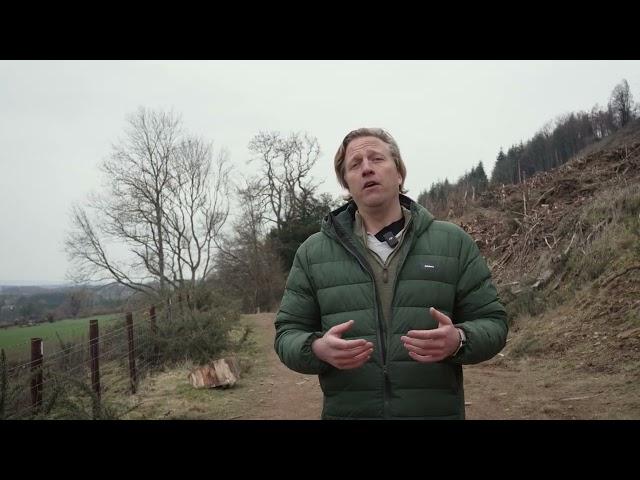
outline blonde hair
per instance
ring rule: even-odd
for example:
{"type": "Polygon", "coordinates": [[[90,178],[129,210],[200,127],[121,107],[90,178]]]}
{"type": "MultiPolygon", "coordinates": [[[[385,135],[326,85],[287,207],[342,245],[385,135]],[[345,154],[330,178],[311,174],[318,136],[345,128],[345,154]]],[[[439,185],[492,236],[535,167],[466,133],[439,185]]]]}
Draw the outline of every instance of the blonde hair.
{"type": "Polygon", "coordinates": [[[343,140],[334,158],[334,167],[338,181],[342,187],[348,190],[348,186],[344,178],[345,162],[346,150],[349,143],[356,138],[365,137],[374,137],[380,139],[389,146],[390,152],[397,169],[401,176],[402,182],[399,187],[399,193],[406,193],[407,191],[404,187],[404,183],[406,176],[406,167],[402,159],[397,143],[389,133],[382,129],[378,128],[359,128],[348,133],[343,140]]]}

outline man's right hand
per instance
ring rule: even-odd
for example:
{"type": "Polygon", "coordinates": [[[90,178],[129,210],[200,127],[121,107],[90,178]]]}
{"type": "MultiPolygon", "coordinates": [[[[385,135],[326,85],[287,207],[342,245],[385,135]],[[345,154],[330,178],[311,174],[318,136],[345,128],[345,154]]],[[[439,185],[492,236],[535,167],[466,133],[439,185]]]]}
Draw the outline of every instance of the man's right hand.
{"type": "Polygon", "coordinates": [[[320,359],[339,369],[351,369],[358,368],[368,361],[373,350],[373,344],[363,339],[345,340],[340,337],[354,325],[353,319],[348,321],[334,326],[326,332],[324,336],[313,341],[311,347],[314,354],[320,359]]]}

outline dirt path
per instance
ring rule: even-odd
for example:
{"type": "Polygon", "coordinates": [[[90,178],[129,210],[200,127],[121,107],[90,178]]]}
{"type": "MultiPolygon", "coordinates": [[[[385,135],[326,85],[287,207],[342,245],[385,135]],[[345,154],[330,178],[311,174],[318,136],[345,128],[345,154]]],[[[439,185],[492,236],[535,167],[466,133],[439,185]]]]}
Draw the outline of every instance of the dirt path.
{"type": "MultiPolygon", "coordinates": [[[[610,374],[588,372],[572,369],[567,362],[532,358],[514,360],[499,355],[486,363],[464,366],[464,378],[466,413],[468,419],[640,419],[640,395],[637,385],[637,372],[610,374]]],[[[186,379],[189,365],[154,375],[143,382],[140,394],[136,400],[143,403],[127,418],[222,419],[265,420],[306,420],[319,419],[322,407],[322,395],[317,376],[299,374],[288,369],[280,361],[273,348],[274,333],[273,312],[244,316],[244,324],[252,326],[251,343],[241,357],[245,369],[239,382],[231,389],[194,390],[186,379]]]]}
{"type": "Polygon", "coordinates": [[[467,419],[553,419],[557,420],[612,419],[640,419],[640,393],[637,388],[638,372],[609,373],[580,370],[561,360],[545,360],[534,358],[511,361],[497,357],[483,364],[464,367],[465,381],[465,399],[467,404],[467,419]]]}
{"type": "Polygon", "coordinates": [[[289,369],[281,363],[273,347],[275,335],[273,312],[246,316],[246,320],[254,326],[257,340],[257,349],[264,360],[263,364],[258,365],[259,372],[250,372],[256,381],[255,386],[251,388],[248,407],[241,419],[280,419],[305,420],[320,419],[322,407],[322,394],[316,375],[302,375],[289,369]]]}
{"type": "MultiPolygon", "coordinates": [[[[322,407],[322,395],[316,375],[302,375],[290,370],[282,364],[272,348],[274,339],[273,314],[246,315],[247,322],[254,326],[259,351],[264,354],[265,360],[259,375],[264,375],[264,380],[260,381],[251,391],[255,404],[242,419],[319,419],[322,407]]],[[[521,372],[503,369],[495,363],[465,367],[465,387],[468,419],[477,419],[526,418],[521,406],[527,403],[527,392],[530,388],[522,378],[521,372]],[[518,401],[513,405],[513,395],[518,394],[518,401]]]]}
{"type": "MultiPolygon", "coordinates": [[[[468,419],[619,419],[640,417],[640,399],[629,377],[624,375],[609,375],[588,373],[567,369],[561,362],[555,361],[544,362],[537,359],[527,359],[512,361],[503,356],[498,356],[493,359],[478,365],[464,366],[464,378],[466,413],[468,419]],[[627,392],[612,398],[608,393],[612,391],[627,392]]],[[[256,388],[256,395],[264,400],[244,418],[279,419],[318,419],[321,411],[322,395],[316,376],[296,374],[282,365],[272,348],[274,335],[273,314],[247,316],[261,334],[267,374],[264,384],[256,388]]]]}

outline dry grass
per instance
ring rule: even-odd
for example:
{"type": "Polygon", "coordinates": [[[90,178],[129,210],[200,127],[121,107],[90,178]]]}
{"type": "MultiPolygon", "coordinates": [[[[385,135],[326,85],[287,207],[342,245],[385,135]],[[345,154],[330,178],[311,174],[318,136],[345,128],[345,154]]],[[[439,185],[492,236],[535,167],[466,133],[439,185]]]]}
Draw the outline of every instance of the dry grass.
{"type": "Polygon", "coordinates": [[[241,372],[239,381],[232,388],[194,389],[188,379],[188,374],[196,365],[190,360],[149,376],[140,383],[137,394],[130,397],[129,402],[136,407],[125,418],[130,419],[230,419],[239,418],[246,413],[248,397],[252,392],[252,385],[264,374],[265,366],[259,360],[261,354],[259,334],[251,328],[247,329],[252,324],[243,318],[238,327],[231,332],[232,340],[240,345],[236,351],[223,352],[220,357],[234,355],[238,361],[241,372]]]}

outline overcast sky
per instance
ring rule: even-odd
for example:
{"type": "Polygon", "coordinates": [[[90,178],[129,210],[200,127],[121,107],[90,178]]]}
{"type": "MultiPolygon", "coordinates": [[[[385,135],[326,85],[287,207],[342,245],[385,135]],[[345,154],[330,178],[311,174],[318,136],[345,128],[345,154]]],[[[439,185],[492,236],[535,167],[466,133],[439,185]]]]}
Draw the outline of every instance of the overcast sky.
{"type": "Polygon", "coordinates": [[[322,153],[313,175],[324,182],[320,190],[336,195],[342,193],[333,175],[332,158],[342,138],[350,130],[364,126],[385,127],[397,140],[408,170],[406,186],[414,199],[435,180],[455,180],[482,159],[489,175],[499,149],[528,139],[547,122],[569,111],[589,110],[597,103],[605,105],[614,86],[626,77],[636,101],[640,96],[640,61],[0,61],[0,283],[64,282],[68,266],[62,243],[69,226],[69,211],[73,202],[83,202],[91,191],[99,188],[98,163],[109,155],[113,143],[123,136],[127,116],[141,106],[156,109],[171,109],[182,115],[185,130],[214,142],[214,148],[226,147],[238,172],[247,172],[248,142],[258,131],[307,132],[318,138],[322,153]]]}

